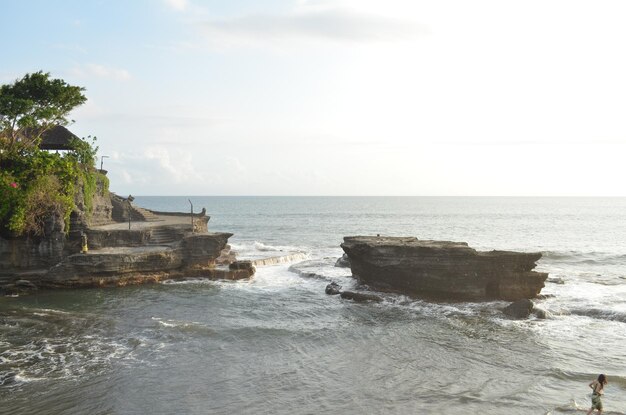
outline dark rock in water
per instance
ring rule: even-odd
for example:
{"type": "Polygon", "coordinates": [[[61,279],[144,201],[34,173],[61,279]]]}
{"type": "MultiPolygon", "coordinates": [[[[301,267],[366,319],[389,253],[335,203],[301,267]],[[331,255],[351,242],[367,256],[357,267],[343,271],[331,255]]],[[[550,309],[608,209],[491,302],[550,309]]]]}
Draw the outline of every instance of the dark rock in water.
{"type": "Polygon", "coordinates": [[[358,302],[372,301],[377,302],[381,302],[383,301],[382,297],[378,296],[378,295],[360,292],[346,291],[342,291],[340,295],[342,299],[347,299],[352,300],[358,302]]]}
{"type": "Polygon", "coordinates": [[[533,310],[533,314],[539,319],[546,319],[548,316],[548,312],[545,310],[534,306],[533,310]]]}
{"type": "Polygon", "coordinates": [[[509,305],[503,309],[504,314],[510,317],[517,319],[521,319],[528,318],[532,312],[534,307],[533,302],[527,299],[523,299],[514,302],[509,305]]]}
{"type": "Polygon", "coordinates": [[[32,282],[28,280],[19,280],[15,281],[15,286],[21,289],[27,289],[36,290],[37,288],[37,286],[32,282]]]}
{"type": "Polygon", "coordinates": [[[338,258],[335,264],[335,267],[348,268],[350,267],[350,261],[348,256],[345,253],[341,256],[343,257],[338,258]]]}
{"type": "Polygon", "coordinates": [[[236,261],[229,264],[229,269],[234,270],[253,270],[254,268],[252,261],[248,260],[239,260],[241,261],[236,261]]]}
{"type": "Polygon", "coordinates": [[[533,271],[537,261],[541,258],[541,253],[525,253],[506,251],[479,252],[462,242],[419,240],[413,237],[354,236],[344,238],[344,242],[341,246],[349,258],[353,276],[369,286],[381,290],[448,300],[468,300],[481,301],[499,299],[514,301],[524,298],[535,298],[543,287],[548,274],[533,271]]]}
{"type": "Polygon", "coordinates": [[[560,277],[554,277],[552,278],[548,278],[547,281],[548,283],[552,283],[561,285],[565,284],[565,281],[560,277]]]}
{"type": "Polygon", "coordinates": [[[244,279],[252,277],[256,273],[256,268],[250,260],[239,260],[241,261],[236,261],[229,264],[229,272],[228,276],[224,276],[223,278],[236,280],[240,279],[244,279]]]}
{"type": "Polygon", "coordinates": [[[334,295],[341,294],[341,289],[342,287],[338,284],[334,282],[332,282],[328,284],[325,289],[325,293],[329,295],[334,295]]]}

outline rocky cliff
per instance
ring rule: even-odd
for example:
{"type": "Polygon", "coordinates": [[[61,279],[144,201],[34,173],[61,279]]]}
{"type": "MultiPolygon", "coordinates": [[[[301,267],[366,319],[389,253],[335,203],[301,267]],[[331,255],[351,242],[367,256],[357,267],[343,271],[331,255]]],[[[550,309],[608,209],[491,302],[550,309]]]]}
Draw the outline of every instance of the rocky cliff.
{"type": "Polygon", "coordinates": [[[541,257],[541,253],[525,253],[506,251],[479,252],[462,242],[421,240],[411,237],[394,237],[354,236],[345,238],[341,246],[349,258],[352,274],[362,282],[376,289],[447,300],[489,300],[500,299],[513,301],[524,298],[533,298],[541,291],[548,274],[532,271],[541,257]]]}
{"type": "MultiPolygon", "coordinates": [[[[0,236],[0,284],[10,281],[15,275],[21,275],[34,276],[43,274],[51,267],[73,252],[80,250],[80,233],[91,226],[111,223],[112,206],[109,193],[106,187],[105,178],[98,178],[96,182],[96,190],[91,201],[87,204],[84,192],[78,190],[74,196],[74,203],[75,207],[70,216],[70,222],[69,233],[63,218],[59,214],[46,217],[43,235],[0,236]],[[91,210],[86,207],[91,206],[91,210]]],[[[83,189],[83,184],[79,181],[76,185],[77,189],[83,189]]]]}
{"type": "Polygon", "coordinates": [[[75,201],[76,209],[70,217],[70,232],[66,232],[64,220],[60,217],[49,217],[44,235],[0,238],[0,289],[13,294],[17,286],[64,287],[113,286],[159,281],[164,279],[193,277],[231,279],[250,278],[255,272],[254,264],[236,261],[227,244],[230,233],[209,233],[206,210],[194,215],[172,212],[155,212],[134,206],[124,199],[107,192],[101,185],[92,203],[85,203],[83,193],[77,194],[75,201]],[[83,234],[88,242],[88,252],[82,252],[83,234]],[[129,230],[128,225],[129,213],[131,222],[129,230]]]}

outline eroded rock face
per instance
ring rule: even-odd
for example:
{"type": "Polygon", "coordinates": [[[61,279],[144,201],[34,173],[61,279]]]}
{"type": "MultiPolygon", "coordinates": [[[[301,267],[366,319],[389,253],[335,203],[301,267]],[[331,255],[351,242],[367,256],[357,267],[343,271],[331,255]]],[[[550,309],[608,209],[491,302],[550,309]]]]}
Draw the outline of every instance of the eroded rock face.
{"type": "Polygon", "coordinates": [[[478,301],[500,299],[512,301],[527,298],[534,298],[543,287],[548,274],[533,271],[537,261],[541,258],[541,253],[523,253],[507,251],[478,252],[463,242],[420,240],[413,237],[346,236],[341,246],[349,257],[353,276],[373,288],[383,290],[447,300],[467,300],[478,301]]]}
{"type": "Polygon", "coordinates": [[[226,245],[231,233],[210,233],[208,234],[190,234],[183,237],[181,243],[169,246],[116,247],[104,248],[84,254],[78,253],[69,256],[49,270],[37,283],[44,287],[85,287],[118,286],[155,282],[169,279],[202,278],[229,279],[248,278],[255,274],[255,269],[249,261],[235,262],[236,266],[230,268],[220,268],[215,266],[215,262],[226,245]]]}

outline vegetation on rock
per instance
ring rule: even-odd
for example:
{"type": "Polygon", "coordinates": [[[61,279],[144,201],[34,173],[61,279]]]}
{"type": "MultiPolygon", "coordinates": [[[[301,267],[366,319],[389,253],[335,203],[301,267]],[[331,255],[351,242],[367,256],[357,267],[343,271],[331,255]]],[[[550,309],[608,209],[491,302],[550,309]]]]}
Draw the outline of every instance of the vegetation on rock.
{"type": "Polygon", "coordinates": [[[43,133],[56,125],[66,125],[70,122],[68,116],[71,110],[85,102],[84,88],[70,85],[60,79],[50,79],[50,74],[41,72],[29,74],[11,84],[0,86],[0,235],[46,235],[46,222],[53,217],[62,218],[65,225],[65,232],[69,231],[69,220],[71,212],[75,209],[75,197],[77,192],[83,192],[87,214],[91,213],[93,198],[97,190],[97,181],[104,182],[105,191],[109,181],[94,168],[97,149],[94,138],[90,141],[79,139],[72,140],[70,144],[71,149],[64,154],[52,153],[38,148],[43,133]]]}

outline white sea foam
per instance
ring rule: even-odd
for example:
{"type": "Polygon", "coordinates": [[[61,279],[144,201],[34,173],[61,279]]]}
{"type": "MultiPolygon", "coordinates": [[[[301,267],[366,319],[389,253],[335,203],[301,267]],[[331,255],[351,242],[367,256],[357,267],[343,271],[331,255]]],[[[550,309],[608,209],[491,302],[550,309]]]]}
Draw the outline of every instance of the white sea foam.
{"type": "Polygon", "coordinates": [[[203,326],[201,323],[192,321],[181,321],[169,319],[164,319],[156,317],[152,317],[152,320],[157,322],[160,326],[171,328],[178,327],[182,328],[196,326],[203,326]]]}
{"type": "Polygon", "coordinates": [[[305,252],[308,250],[306,248],[297,246],[281,245],[272,245],[266,244],[262,242],[256,241],[247,242],[231,243],[231,249],[237,253],[242,255],[247,254],[257,253],[258,254],[263,253],[265,254],[270,253],[289,252],[287,253],[298,252],[305,252]]]}
{"type": "Polygon", "coordinates": [[[168,285],[216,285],[216,281],[211,279],[205,278],[190,278],[192,279],[180,280],[165,280],[161,282],[161,284],[168,285]]]}

